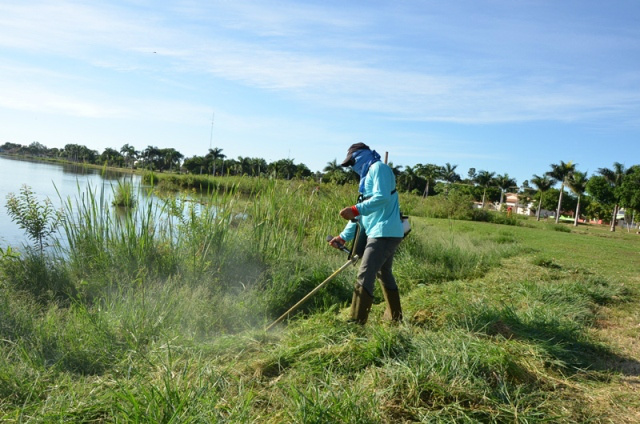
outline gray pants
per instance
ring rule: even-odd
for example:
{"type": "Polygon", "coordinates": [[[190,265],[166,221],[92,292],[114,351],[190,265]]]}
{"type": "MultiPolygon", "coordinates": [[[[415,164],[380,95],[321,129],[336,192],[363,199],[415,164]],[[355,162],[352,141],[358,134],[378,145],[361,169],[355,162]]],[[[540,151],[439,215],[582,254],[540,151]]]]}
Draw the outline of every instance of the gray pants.
{"type": "Polygon", "coordinates": [[[364,250],[361,254],[361,261],[357,277],[357,284],[361,286],[373,297],[376,277],[379,278],[385,289],[395,291],[399,290],[392,272],[393,257],[398,246],[403,239],[392,237],[385,237],[383,238],[367,238],[364,250]]]}

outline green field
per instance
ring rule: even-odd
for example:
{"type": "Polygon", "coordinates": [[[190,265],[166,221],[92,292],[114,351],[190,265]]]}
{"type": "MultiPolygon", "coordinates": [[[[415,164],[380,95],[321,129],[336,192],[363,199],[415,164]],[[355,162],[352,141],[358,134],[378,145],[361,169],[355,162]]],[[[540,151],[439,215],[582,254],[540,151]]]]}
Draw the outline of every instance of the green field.
{"type": "Polygon", "coordinates": [[[67,215],[76,212],[77,218],[67,220],[59,232],[60,245],[41,254],[35,249],[17,254],[3,247],[0,263],[0,356],[0,418],[1,422],[140,422],[147,423],[224,422],[385,423],[414,422],[639,422],[640,400],[637,395],[640,371],[639,279],[640,235],[590,226],[555,225],[523,218],[509,221],[510,225],[431,217],[435,200],[404,197],[414,228],[396,255],[395,270],[401,292],[406,321],[396,326],[380,320],[384,309],[379,291],[369,322],[363,327],[346,322],[355,268],[343,272],[286,321],[268,333],[263,329],[344,263],[347,257],[326,245],[326,234],[337,234],[343,225],[336,213],[352,201],[354,188],[263,180],[250,190],[229,188],[223,193],[198,198],[175,196],[124,212],[102,204],[95,193],[67,203],[67,215]]]}

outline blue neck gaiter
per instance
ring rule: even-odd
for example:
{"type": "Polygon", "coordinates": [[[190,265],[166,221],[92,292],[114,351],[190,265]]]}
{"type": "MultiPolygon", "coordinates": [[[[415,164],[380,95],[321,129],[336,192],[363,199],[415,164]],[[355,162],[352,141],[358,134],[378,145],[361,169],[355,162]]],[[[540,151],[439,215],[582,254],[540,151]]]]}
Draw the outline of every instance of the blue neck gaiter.
{"type": "Polygon", "coordinates": [[[354,157],[356,163],[351,167],[360,177],[359,191],[362,195],[364,192],[364,184],[365,178],[371,165],[380,160],[380,156],[375,150],[371,151],[371,150],[364,149],[358,151],[353,154],[353,159],[354,157]]]}

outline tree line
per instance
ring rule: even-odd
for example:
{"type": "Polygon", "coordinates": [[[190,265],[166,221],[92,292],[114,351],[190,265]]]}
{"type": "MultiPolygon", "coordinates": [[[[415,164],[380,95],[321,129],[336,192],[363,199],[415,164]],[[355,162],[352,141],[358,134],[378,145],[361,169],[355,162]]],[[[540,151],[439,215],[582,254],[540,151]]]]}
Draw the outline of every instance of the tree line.
{"type": "Polygon", "coordinates": [[[137,150],[129,144],[125,144],[118,150],[106,147],[102,153],[79,144],[66,144],[62,149],[56,148],[49,148],[38,142],[33,142],[27,146],[8,142],[0,146],[0,153],[25,156],[66,160],[70,162],[112,166],[114,167],[144,169],[152,171],[165,172],[177,172],[218,176],[232,175],[267,176],[286,179],[314,177],[314,173],[304,164],[296,164],[290,159],[282,159],[269,163],[262,158],[239,157],[235,159],[227,157],[220,148],[209,149],[207,154],[200,156],[196,155],[188,158],[174,148],[159,148],[155,146],[149,146],[142,150],[137,150]]]}
{"type": "MultiPolygon", "coordinates": [[[[519,204],[532,206],[539,221],[542,211],[552,211],[557,224],[562,214],[573,217],[575,226],[581,217],[609,221],[614,232],[616,220],[621,207],[633,214],[640,209],[640,165],[634,165],[628,168],[617,162],[610,168],[599,168],[595,174],[590,176],[577,169],[576,163],[560,161],[552,164],[546,172],[534,175],[520,184],[506,173],[500,174],[486,170],[469,169],[465,177],[457,173],[457,165],[418,164],[414,166],[399,166],[389,163],[396,177],[398,191],[413,193],[426,198],[433,195],[446,195],[453,190],[469,196],[485,209],[489,203],[502,210],[508,192],[516,194],[519,204]]],[[[36,141],[26,146],[8,142],[0,146],[0,153],[15,155],[60,159],[72,162],[104,165],[117,167],[146,169],[161,172],[176,172],[217,176],[229,176],[245,175],[254,177],[263,176],[285,179],[314,179],[318,181],[344,184],[358,181],[357,174],[340,166],[335,159],[327,164],[321,172],[312,172],[305,164],[297,164],[291,159],[282,159],[268,163],[265,159],[246,157],[228,158],[220,148],[209,149],[205,155],[186,158],[176,149],[151,146],[139,151],[129,144],[124,145],[118,150],[108,147],[101,153],[79,144],[67,144],[61,149],[47,147],[36,141]]]]}

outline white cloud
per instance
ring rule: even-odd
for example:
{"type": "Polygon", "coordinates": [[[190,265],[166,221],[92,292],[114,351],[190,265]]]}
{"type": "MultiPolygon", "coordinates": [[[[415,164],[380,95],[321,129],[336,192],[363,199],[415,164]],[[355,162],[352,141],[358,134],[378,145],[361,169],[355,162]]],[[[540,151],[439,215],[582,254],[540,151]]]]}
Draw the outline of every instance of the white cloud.
{"type": "MultiPolygon", "coordinates": [[[[32,62],[39,55],[52,59],[59,55],[113,71],[125,78],[130,73],[148,73],[150,78],[166,81],[184,73],[196,79],[213,78],[237,82],[251,88],[276,92],[285,97],[326,107],[375,112],[391,119],[472,123],[585,119],[615,111],[637,116],[639,100],[637,95],[629,94],[629,83],[615,82],[616,75],[611,76],[611,86],[601,85],[597,75],[570,82],[563,76],[553,75],[548,63],[537,69],[524,69],[525,62],[516,65],[523,74],[515,76],[497,67],[507,62],[457,69],[453,64],[459,59],[468,65],[474,58],[472,50],[459,56],[441,51],[431,53],[440,60],[438,65],[419,59],[426,50],[417,44],[398,46],[413,57],[411,63],[393,63],[392,45],[382,44],[379,49],[391,57],[375,56],[373,50],[381,35],[364,31],[375,28],[373,15],[365,6],[355,22],[352,12],[345,8],[342,16],[337,9],[289,3],[222,2],[216,2],[205,8],[199,3],[184,3],[175,7],[176,14],[152,3],[138,2],[139,10],[81,2],[59,0],[26,5],[0,5],[0,45],[9,50],[30,52],[32,62]],[[318,49],[319,40],[340,38],[344,38],[344,47],[333,50],[318,49]],[[348,57],[354,44],[366,50],[366,55],[348,57]],[[313,29],[327,30],[313,38],[313,29]]],[[[24,99],[4,101],[3,106],[20,108],[39,107],[82,116],[119,116],[137,112],[126,104],[142,105],[145,101],[116,101],[107,93],[99,94],[98,81],[89,101],[84,93],[67,86],[64,91],[34,82],[35,89],[24,86],[6,90],[24,99]]],[[[431,29],[411,28],[417,36],[445,36],[434,31],[448,27],[442,24],[431,29]]],[[[478,41],[489,34],[495,38],[499,32],[484,26],[472,33],[478,41]]],[[[497,18],[492,24],[515,31],[513,24],[502,26],[497,18]]],[[[509,45],[508,34],[502,34],[500,44],[509,45]]],[[[476,42],[475,49],[482,51],[485,40],[476,42]]],[[[563,33],[546,36],[559,40],[563,33]]],[[[518,47],[511,44],[506,51],[512,51],[518,47]]],[[[167,98],[159,101],[171,104],[172,100],[167,98]]],[[[157,99],[147,99],[148,103],[158,103],[157,99]]],[[[580,33],[575,39],[588,36],[580,33]]],[[[519,61],[527,57],[520,53],[519,61]]]]}

